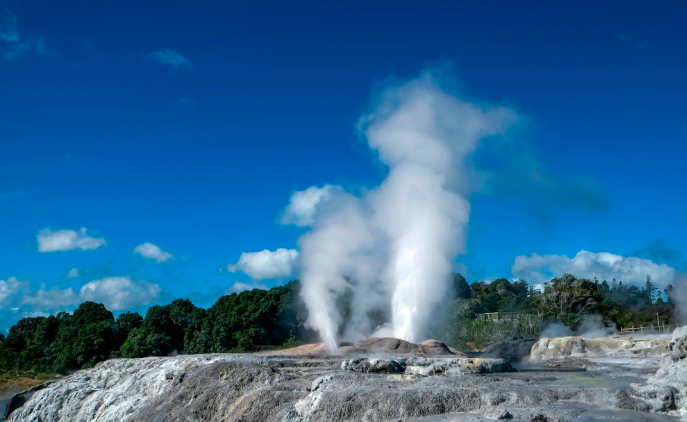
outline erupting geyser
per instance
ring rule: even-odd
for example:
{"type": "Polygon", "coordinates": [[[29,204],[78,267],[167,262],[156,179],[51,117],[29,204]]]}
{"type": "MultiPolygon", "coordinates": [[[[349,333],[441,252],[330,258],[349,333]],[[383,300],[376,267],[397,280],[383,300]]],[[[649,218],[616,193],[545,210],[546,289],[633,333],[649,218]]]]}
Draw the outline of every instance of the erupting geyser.
{"type": "Polygon", "coordinates": [[[300,238],[302,295],[309,312],[308,325],[317,330],[330,348],[335,350],[342,318],[336,306],[336,298],[348,289],[352,293],[351,312],[343,335],[351,340],[374,334],[375,327],[368,316],[371,311],[381,308],[391,309],[391,331],[384,334],[412,342],[422,341],[433,311],[441,301],[450,296],[450,275],[454,258],[464,250],[470,207],[467,197],[470,191],[471,159],[481,139],[503,133],[517,117],[510,109],[469,102],[444,91],[435,72],[425,72],[420,78],[385,90],[379,97],[372,111],[360,118],[357,131],[390,170],[381,185],[356,197],[339,187],[325,186],[312,202],[311,230],[300,238]]]}

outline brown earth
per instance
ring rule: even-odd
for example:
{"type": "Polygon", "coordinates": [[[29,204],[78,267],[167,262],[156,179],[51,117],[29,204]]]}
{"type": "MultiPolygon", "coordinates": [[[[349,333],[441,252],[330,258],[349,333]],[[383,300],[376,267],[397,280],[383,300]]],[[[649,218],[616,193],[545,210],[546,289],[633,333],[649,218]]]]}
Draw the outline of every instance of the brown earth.
{"type": "MultiPolygon", "coordinates": [[[[445,356],[453,355],[463,357],[467,355],[437,340],[429,339],[417,344],[395,338],[386,337],[388,338],[370,338],[362,340],[356,343],[341,343],[338,349],[334,354],[339,355],[346,355],[356,353],[365,353],[370,352],[383,353],[406,354],[418,356],[445,356]]],[[[323,343],[315,343],[313,344],[308,344],[288,349],[274,351],[274,350],[259,352],[259,354],[270,355],[322,356],[331,354],[323,343]]]]}
{"type": "Polygon", "coordinates": [[[47,378],[37,378],[20,377],[16,378],[0,378],[0,396],[4,395],[11,392],[13,393],[23,391],[35,386],[42,384],[48,380],[47,378]]]}

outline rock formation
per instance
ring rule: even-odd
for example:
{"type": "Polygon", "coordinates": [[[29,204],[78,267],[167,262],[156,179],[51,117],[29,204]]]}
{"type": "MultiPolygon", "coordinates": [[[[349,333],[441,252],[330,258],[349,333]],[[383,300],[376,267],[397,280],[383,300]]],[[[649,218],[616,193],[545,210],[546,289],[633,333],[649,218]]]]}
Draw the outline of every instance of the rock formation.
{"type": "Polygon", "coordinates": [[[492,344],[485,349],[482,355],[483,357],[502,358],[507,360],[512,363],[518,363],[529,357],[531,351],[533,346],[539,339],[535,337],[530,337],[514,336],[492,344]]]}
{"type": "MultiPolygon", "coordinates": [[[[342,345],[345,353],[330,356],[315,345],[302,346],[293,354],[217,354],[135,359],[114,359],[39,387],[13,399],[10,421],[43,422],[131,422],[138,421],[309,422],[358,421],[379,422],[416,421],[420,422],[553,421],[675,421],[678,409],[685,409],[687,388],[687,328],[675,333],[659,372],[647,382],[643,374],[633,371],[607,369],[594,372],[517,372],[505,359],[469,358],[456,355],[442,343],[433,341],[414,344],[394,339],[370,339],[356,344],[342,345]]],[[[559,341],[548,339],[537,347],[537,356],[547,358],[619,352],[644,359],[646,346],[621,340],[605,344],[571,338],[559,341]]]]}
{"type": "MultiPolygon", "coordinates": [[[[465,354],[455,349],[449,347],[445,344],[439,341],[431,339],[417,344],[394,338],[387,337],[383,338],[369,338],[356,343],[341,343],[339,349],[332,355],[346,355],[368,353],[399,354],[410,354],[418,356],[447,356],[451,355],[465,357],[465,354]]],[[[324,344],[320,343],[308,344],[284,350],[259,352],[262,354],[271,355],[325,356],[332,354],[327,349],[324,344]]]]}
{"type": "Polygon", "coordinates": [[[532,346],[529,361],[535,363],[555,358],[580,357],[661,357],[668,353],[670,340],[664,339],[646,339],[638,340],[628,337],[587,338],[571,336],[570,337],[542,338],[532,346]]]}

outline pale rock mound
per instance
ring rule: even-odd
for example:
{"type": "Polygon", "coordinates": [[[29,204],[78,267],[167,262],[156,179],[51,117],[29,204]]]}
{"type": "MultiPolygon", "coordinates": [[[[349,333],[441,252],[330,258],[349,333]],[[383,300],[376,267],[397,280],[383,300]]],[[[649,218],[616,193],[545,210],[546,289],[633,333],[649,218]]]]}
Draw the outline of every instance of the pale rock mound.
{"type": "MultiPolygon", "coordinates": [[[[454,356],[465,357],[466,355],[459,351],[449,347],[442,342],[432,339],[426,340],[418,344],[412,343],[401,339],[386,337],[388,338],[369,338],[353,344],[349,343],[342,343],[334,355],[345,355],[369,353],[394,354],[404,354],[418,356],[454,356]]],[[[259,354],[270,355],[320,356],[325,356],[330,354],[325,345],[321,343],[308,344],[284,350],[259,352],[259,354]]]]}
{"type": "Polygon", "coordinates": [[[675,330],[669,345],[669,353],[663,359],[657,372],[647,382],[646,386],[639,389],[641,396],[648,401],[649,405],[655,410],[664,411],[674,409],[681,415],[683,420],[687,421],[687,325],[675,330]]]}
{"type": "Polygon", "coordinates": [[[658,357],[665,356],[669,351],[670,340],[662,339],[646,339],[638,340],[627,337],[589,338],[572,336],[556,338],[542,338],[532,346],[529,362],[538,363],[552,359],[562,359],[572,357],[658,357]]]}

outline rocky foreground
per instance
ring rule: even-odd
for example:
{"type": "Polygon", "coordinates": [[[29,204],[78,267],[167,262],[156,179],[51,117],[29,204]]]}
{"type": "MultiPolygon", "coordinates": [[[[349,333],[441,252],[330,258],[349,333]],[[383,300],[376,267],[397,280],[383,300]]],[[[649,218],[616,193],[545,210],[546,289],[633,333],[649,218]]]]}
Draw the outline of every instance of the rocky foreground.
{"type": "MultiPolygon", "coordinates": [[[[484,421],[502,420],[523,421],[674,421],[687,414],[687,359],[687,328],[683,328],[667,343],[658,373],[655,366],[641,365],[630,370],[625,366],[590,364],[595,370],[525,366],[517,370],[508,361],[498,358],[469,358],[455,352],[439,342],[425,342],[415,345],[395,339],[373,339],[345,347],[339,355],[328,356],[317,346],[302,347],[285,354],[224,354],[111,360],[20,395],[13,400],[10,421],[122,421],[269,421],[292,422],[321,421],[484,421]]],[[[555,359],[571,358],[584,363],[588,339],[584,339],[585,349],[561,347],[565,356],[556,355],[555,359]]],[[[611,346],[630,352],[623,359],[646,359],[632,352],[636,346],[627,347],[611,342],[611,346]]],[[[531,349],[550,350],[551,340],[541,339],[531,349]]]]}

